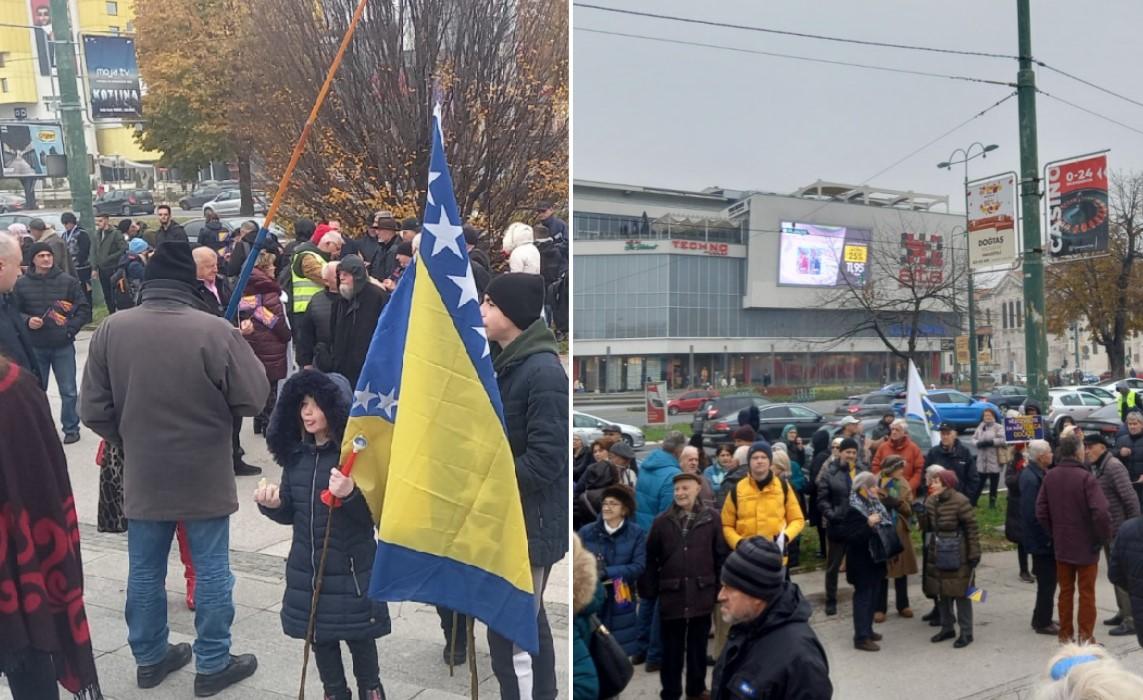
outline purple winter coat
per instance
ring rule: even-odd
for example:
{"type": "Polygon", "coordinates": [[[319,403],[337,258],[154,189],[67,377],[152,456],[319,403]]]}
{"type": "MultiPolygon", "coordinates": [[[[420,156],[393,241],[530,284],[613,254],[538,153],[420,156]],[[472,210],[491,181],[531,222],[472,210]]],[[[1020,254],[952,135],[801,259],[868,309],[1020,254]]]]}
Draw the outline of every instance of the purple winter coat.
{"type": "Polygon", "coordinates": [[[1043,480],[1036,505],[1036,519],[1052,537],[1057,561],[1078,566],[1087,566],[1098,563],[1102,545],[1111,541],[1111,526],[1108,501],[1095,476],[1083,465],[1071,459],[1065,459],[1049,470],[1043,480]]]}

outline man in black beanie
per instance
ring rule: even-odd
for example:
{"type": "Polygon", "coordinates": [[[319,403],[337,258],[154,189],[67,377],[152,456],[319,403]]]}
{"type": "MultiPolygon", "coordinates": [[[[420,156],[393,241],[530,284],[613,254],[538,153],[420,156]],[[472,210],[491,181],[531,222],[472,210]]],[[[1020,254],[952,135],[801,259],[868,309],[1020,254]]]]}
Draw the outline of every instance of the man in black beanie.
{"type": "Polygon", "coordinates": [[[722,587],[717,598],[724,621],[732,626],[726,646],[714,669],[711,700],[721,700],[736,697],[795,697],[807,700],[828,700],[833,694],[826,655],[809,622],[813,610],[797,585],[786,581],[781,549],[765,537],[752,537],[741,541],[726,561],[721,572],[722,587]]]}
{"type": "Polygon", "coordinates": [[[532,657],[513,646],[512,642],[489,629],[488,638],[493,667],[504,699],[517,700],[526,684],[525,675],[533,676],[533,699],[551,700],[557,696],[554,643],[541,598],[552,566],[564,556],[568,548],[569,512],[568,378],[558,356],[557,342],[540,316],[544,298],[543,280],[537,275],[510,272],[493,279],[485,290],[481,311],[499,385],[507,433],[514,460],[528,538],[540,643],[539,654],[532,657]]]}
{"type": "Polygon", "coordinates": [[[188,242],[166,242],[158,246],[147,267],[138,305],[107,317],[92,336],[80,394],[80,416],[84,423],[107,441],[124,447],[124,511],[129,523],[128,547],[130,564],[127,587],[126,618],[139,688],[153,688],[192,659],[190,644],[169,644],[165,582],[168,554],[178,521],[184,521],[195,577],[195,695],[211,695],[253,674],[258,664],[253,655],[230,655],[231,627],[235,611],[229,562],[229,516],[238,510],[236,480],[232,465],[232,415],[255,416],[263,410],[270,389],[264,368],[239,330],[215,314],[196,292],[196,266],[188,242]]]}

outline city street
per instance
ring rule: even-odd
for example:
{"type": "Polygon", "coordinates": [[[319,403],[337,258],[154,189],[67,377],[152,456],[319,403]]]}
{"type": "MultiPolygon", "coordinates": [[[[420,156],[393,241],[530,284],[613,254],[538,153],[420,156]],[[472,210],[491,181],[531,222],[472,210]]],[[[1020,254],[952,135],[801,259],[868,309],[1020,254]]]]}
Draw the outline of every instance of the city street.
{"type": "MultiPolygon", "coordinates": [[[[304,645],[283,635],[278,615],[284,586],[284,559],[290,547],[291,530],[262,516],[251,498],[260,477],[238,477],[239,510],[230,520],[231,567],[236,580],[234,595],[237,610],[233,627],[233,653],[256,653],[260,667],[254,676],[219,696],[248,699],[297,698],[304,645]]],[[[81,442],[65,447],[79,518],[84,565],[86,606],[103,692],[108,699],[193,697],[193,663],[169,677],[158,690],[144,691],[136,688],[134,661],[128,646],[124,609],[128,564],[126,535],[100,533],[95,530],[99,469],[94,462],[99,438],[84,427],[81,442]]],[[[470,698],[468,669],[457,669],[452,677],[441,656],[444,640],[435,608],[413,602],[389,605],[394,631],[379,641],[382,680],[389,700],[470,698]]],[[[568,694],[568,558],[555,566],[544,598],[553,633],[561,697],[568,694]]],[[[186,609],[183,599],[185,589],[177,546],[172,546],[167,583],[171,643],[194,640],[194,614],[186,609]]],[[[253,434],[251,420],[245,420],[242,438],[247,462],[262,467],[269,481],[277,481],[281,470],[273,463],[261,437],[253,434]]],[[[479,693],[483,697],[499,697],[499,687],[491,671],[485,626],[477,624],[479,693]]],[[[307,679],[307,697],[321,698],[321,685],[312,660],[307,679]]],[[[90,332],[85,331],[76,339],[77,365],[82,376],[90,332]]],[[[53,381],[48,393],[56,417],[59,409],[58,391],[53,381]]],[[[4,680],[0,678],[0,700],[10,700],[4,680]]]]}

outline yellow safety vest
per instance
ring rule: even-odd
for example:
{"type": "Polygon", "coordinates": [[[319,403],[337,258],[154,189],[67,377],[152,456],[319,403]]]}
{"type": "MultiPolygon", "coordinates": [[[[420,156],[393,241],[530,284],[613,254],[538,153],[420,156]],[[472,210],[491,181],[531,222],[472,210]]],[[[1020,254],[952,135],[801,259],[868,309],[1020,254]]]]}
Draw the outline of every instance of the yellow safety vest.
{"type": "MultiPolygon", "coordinates": [[[[299,257],[291,263],[291,276],[293,300],[293,313],[300,314],[305,312],[311,299],[324,288],[298,272],[302,269],[301,258],[299,257]]],[[[312,251],[303,251],[298,255],[320,255],[312,251]]]]}
{"type": "Polygon", "coordinates": [[[1137,402],[1136,390],[1129,390],[1128,395],[1118,394],[1117,399],[1118,411],[1121,418],[1125,418],[1124,412],[1125,404],[1128,408],[1128,412],[1136,410],[1137,402]]]}

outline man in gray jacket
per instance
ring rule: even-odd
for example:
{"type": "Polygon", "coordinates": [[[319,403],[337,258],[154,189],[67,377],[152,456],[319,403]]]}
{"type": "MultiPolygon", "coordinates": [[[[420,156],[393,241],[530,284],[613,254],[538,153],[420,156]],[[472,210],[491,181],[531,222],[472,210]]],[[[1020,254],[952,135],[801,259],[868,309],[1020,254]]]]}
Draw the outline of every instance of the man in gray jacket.
{"type": "Polygon", "coordinates": [[[255,416],[261,411],[270,390],[264,369],[239,330],[214,314],[196,294],[196,268],[189,245],[183,241],[161,244],[148,264],[138,306],[106,318],[92,337],[81,392],[81,418],[87,426],[108,441],[122,445],[124,452],[124,510],[128,520],[129,573],[126,606],[129,643],[137,664],[138,687],[152,688],[191,659],[189,644],[169,645],[164,583],[171,541],[178,521],[184,521],[197,577],[195,616],[196,695],[211,695],[251,675],[258,665],[254,655],[230,655],[230,628],[234,618],[233,579],[228,563],[229,516],[239,509],[231,453],[232,415],[255,416]]]}

